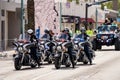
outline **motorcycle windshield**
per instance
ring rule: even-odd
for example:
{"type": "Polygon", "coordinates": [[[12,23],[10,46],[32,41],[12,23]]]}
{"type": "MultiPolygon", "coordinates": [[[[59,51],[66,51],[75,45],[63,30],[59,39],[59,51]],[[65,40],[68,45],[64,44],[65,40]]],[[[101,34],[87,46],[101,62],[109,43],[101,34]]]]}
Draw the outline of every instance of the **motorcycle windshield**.
{"type": "Polygon", "coordinates": [[[83,37],[79,35],[75,37],[75,41],[76,40],[80,42],[84,42],[85,40],[86,39],[82,38],[83,37]]]}
{"type": "Polygon", "coordinates": [[[61,34],[63,35],[60,35],[59,39],[62,39],[67,40],[67,37],[69,37],[65,34],[61,34]]]}
{"type": "Polygon", "coordinates": [[[80,38],[80,42],[84,42],[86,41],[82,38],[80,38]]]}
{"type": "Polygon", "coordinates": [[[19,41],[24,40],[29,41],[29,36],[26,34],[22,35],[24,34],[20,34],[19,39],[19,41]]]}
{"type": "Polygon", "coordinates": [[[50,38],[51,37],[47,34],[45,34],[40,38],[43,40],[49,40],[50,38]]]}

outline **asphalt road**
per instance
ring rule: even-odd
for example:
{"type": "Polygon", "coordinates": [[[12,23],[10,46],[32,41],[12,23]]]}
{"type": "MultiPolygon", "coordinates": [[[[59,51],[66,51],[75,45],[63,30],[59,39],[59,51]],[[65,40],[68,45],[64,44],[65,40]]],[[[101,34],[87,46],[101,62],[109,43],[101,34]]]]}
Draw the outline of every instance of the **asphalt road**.
{"type": "Polygon", "coordinates": [[[36,68],[32,69],[29,67],[22,67],[22,70],[17,71],[14,69],[13,62],[12,60],[0,60],[0,80],[120,80],[120,52],[118,51],[114,51],[113,47],[103,47],[105,48],[101,51],[96,51],[96,56],[94,60],[93,61],[93,65],[83,65],[82,63],[78,63],[75,69],[71,68],[65,68],[63,65],[61,69],[57,70],[55,68],[53,64],[51,65],[46,64],[42,65],[41,66],[40,68],[36,68]]]}

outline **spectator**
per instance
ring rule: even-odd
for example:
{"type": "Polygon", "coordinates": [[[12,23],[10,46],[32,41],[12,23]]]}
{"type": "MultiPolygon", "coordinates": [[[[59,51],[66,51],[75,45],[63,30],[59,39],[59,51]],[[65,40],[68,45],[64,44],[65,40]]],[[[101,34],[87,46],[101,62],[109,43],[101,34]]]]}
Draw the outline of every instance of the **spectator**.
{"type": "Polygon", "coordinates": [[[40,36],[40,27],[39,25],[37,30],[36,28],[36,38],[38,38],[39,40],[40,36]]]}
{"type": "Polygon", "coordinates": [[[91,37],[94,35],[94,30],[93,32],[92,28],[88,28],[90,29],[86,30],[87,35],[91,37]]]}

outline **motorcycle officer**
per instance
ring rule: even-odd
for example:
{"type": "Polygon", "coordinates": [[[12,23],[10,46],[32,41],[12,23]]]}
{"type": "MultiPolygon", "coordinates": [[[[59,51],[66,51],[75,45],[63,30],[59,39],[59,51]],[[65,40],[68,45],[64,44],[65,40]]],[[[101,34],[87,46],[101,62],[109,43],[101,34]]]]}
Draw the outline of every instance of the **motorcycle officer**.
{"type": "Polygon", "coordinates": [[[50,40],[49,30],[47,29],[45,29],[44,31],[44,35],[40,38],[43,39],[50,40]]]}
{"type": "Polygon", "coordinates": [[[45,33],[42,37],[41,39],[45,39],[47,43],[46,45],[46,47],[49,47],[49,50],[52,54],[52,42],[51,41],[53,40],[53,36],[54,32],[53,34],[52,30],[45,29],[44,31],[45,33]],[[49,42],[47,42],[47,41],[48,41],[49,42]]]}
{"type": "Polygon", "coordinates": [[[67,28],[63,30],[61,35],[60,38],[61,39],[63,39],[67,42],[63,43],[63,45],[62,46],[67,48],[68,50],[68,54],[69,54],[72,65],[73,69],[75,66],[75,65],[72,54],[73,48],[72,42],[71,41],[71,37],[69,31],[69,29],[67,28]]]}
{"type": "MultiPolygon", "coordinates": [[[[91,66],[92,64],[92,57],[90,53],[90,48],[89,50],[90,45],[89,42],[86,42],[84,45],[84,50],[86,54],[87,58],[88,57],[90,64],[91,66]]],[[[86,33],[86,30],[83,26],[81,29],[81,33],[78,35],[76,36],[78,36],[83,39],[85,40],[83,41],[87,41],[89,37],[86,33]]]]}
{"type": "Polygon", "coordinates": [[[53,40],[54,34],[52,30],[49,30],[50,41],[51,41],[49,45],[50,49],[50,52],[53,53],[53,46],[54,46],[56,45],[52,42],[53,40]]]}
{"type": "MultiPolygon", "coordinates": [[[[31,52],[30,54],[33,59],[35,60],[38,65],[38,67],[40,67],[40,63],[38,57],[37,58],[37,53],[36,49],[37,49],[36,45],[35,45],[30,48],[31,52]]],[[[34,36],[34,31],[32,29],[28,29],[27,34],[28,32],[30,42],[32,43],[33,42],[38,42],[38,41],[35,35],[34,36]]]]}

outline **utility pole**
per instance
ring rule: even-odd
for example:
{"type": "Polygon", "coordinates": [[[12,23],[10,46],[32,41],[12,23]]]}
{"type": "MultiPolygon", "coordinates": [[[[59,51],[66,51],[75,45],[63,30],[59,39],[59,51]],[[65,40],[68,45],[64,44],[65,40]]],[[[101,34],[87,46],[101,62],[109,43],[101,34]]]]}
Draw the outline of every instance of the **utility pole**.
{"type": "MultiPolygon", "coordinates": [[[[2,37],[1,39],[2,34],[1,33],[3,32],[0,31],[0,51],[2,51],[2,37]]],[[[1,14],[1,9],[2,5],[1,6],[2,2],[1,0],[0,1],[0,12],[1,14]]],[[[0,26],[1,24],[1,15],[0,16],[0,26]]],[[[1,26],[0,29],[1,30],[1,26]]]]}
{"type": "Polygon", "coordinates": [[[98,25],[98,11],[96,6],[96,28],[98,27],[97,23],[98,25]]]}
{"type": "Polygon", "coordinates": [[[87,31],[88,22],[87,18],[88,20],[88,8],[89,6],[86,2],[86,8],[85,12],[86,10],[85,15],[85,27],[87,31]]]}
{"type": "Polygon", "coordinates": [[[22,38],[24,38],[24,17],[23,19],[24,15],[24,4],[23,0],[21,0],[21,34],[23,35],[22,38]]]}
{"type": "Polygon", "coordinates": [[[59,14],[60,20],[60,32],[62,29],[62,2],[59,2],[59,7],[60,11],[59,13],[60,15],[59,14]]]}

